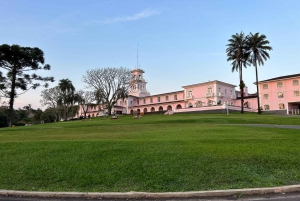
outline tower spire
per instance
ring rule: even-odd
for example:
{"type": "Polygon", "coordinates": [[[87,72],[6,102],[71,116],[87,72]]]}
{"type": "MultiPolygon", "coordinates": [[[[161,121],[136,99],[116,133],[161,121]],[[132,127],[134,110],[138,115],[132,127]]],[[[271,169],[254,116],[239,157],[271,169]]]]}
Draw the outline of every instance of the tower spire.
{"type": "Polygon", "coordinates": [[[137,52],[137,69],[139,69],[138,56],[138,49],[139,45],[138,43],[137,52]]]}

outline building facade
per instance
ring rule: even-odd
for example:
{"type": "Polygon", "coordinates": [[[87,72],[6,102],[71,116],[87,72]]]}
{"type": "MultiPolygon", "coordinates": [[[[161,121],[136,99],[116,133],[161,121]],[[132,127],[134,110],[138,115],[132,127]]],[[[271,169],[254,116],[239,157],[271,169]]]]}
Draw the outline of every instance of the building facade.
{"type": "Polygon", "coordinates": [[[295,74],[291,75],[283,76],[261,81],[258,82],[259,90],[260,101],[262,109],[266,111],[277,111],[282,113],[291,114],[299,114],[300,104],[300,84],[299,86],[300,78],[300,74],[295,74]]]}
{"type": "MultiPolygon", "coordinates": [[[[221,110],[225,108],[232,110],[240,111],[241,103],[241,93],[234,89],[238,86],[216,80],[190,85],[182,86],[182,90],[160,94],[152,95],[147,91],[147,83],[144,78],[144,71],[141,69],[136,69],[131,71],[132,75],[131,86],[129,96],[123,100],[118,100],[113,109],[112,112],[118,114],[131,114],[164,113],[168,111],[172,111],[172,113],[189,112],[214,111],[221,110]]],[[[295,75],[282,76],[258,82],[259,88],[260,105],[263,111],[285,114],[300,114],[300,74],[293,74],[295,75]]],[[[257,94],[249,94],[247,86],[244,89],[244,111],[251,112],[257,112],[258,108],[257,99],[257,94]]],[[[89,111],[92,117],[93,116],[99,115],[98,108],[90,108],[89,111]]]]}
{"type": "Polygon", "coordinates": [[[183,109],[189,109],[189,111],[198,111],[217,108],[216,106],[220,107],[225,104],[227,105],[234,106],[236,101],[236,96],[235,85],[223,82],[217,80],[201,83],[183,86],[181,91],[169,92],[161,94],[151,95],[146,89],[147,82],[145,80],[143,75],[144,71],[140,69],[136,69],[131,72],[133,76],[132,83],[130,91],[128,98],[123,100],[119,100],[115,106],[114,110],[118,113],[126,114],[141,113],[163,113],[167,111],[180,112],[187,112],[183,109]]]}

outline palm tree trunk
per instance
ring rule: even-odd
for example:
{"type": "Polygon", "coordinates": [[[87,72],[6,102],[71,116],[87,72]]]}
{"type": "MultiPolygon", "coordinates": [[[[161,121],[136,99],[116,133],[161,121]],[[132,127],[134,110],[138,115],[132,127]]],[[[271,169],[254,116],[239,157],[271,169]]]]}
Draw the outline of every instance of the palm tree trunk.
{"type": "Polygon", "coordinates": [[[240,81],[240,85],[241,97],[241,113],[244,113],[244,92],[243,94],[244,90],[243,85],[243,81],[240,81]]]}
{"type": "Polygon", "coordinates": [[[257,92],[257,96],[258,110],[258,114],[261,114],[260,104],[259,93],[258,78],[258,76],[257,65],[255,61],[255,65],[256,77],[256,82],[257,92]]]}
{"type": "Polygon", "coordinates": [[[243,91],[244,87],[244,83],[242,77],[242,64],[240,60],[239,65],[240,70],[239,68],[240,76],[240,84],[241,100],[241,113],[244,113],[244,92],[243,94],[244,90],[243,91]]]}

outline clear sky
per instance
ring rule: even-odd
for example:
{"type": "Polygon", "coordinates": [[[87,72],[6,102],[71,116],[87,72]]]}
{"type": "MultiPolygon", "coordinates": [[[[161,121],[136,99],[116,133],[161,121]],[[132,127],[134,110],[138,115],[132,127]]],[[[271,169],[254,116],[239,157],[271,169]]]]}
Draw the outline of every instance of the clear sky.
{"type": "MultiPolygon", "coordinates": [[[[226,45],[230,36],[241,31],[246,34],[259,32],[266,35],[273,49],[270,53],[270,60],[266,61],[264,66],[259,67],[259,81],[279,76],[300,73],[300,0],[254,0],[250,1],[232,0],[103,0],[0,0],[0,44],[17,44],[21,46],[38,47],[44,51],[46,62],[52,66],[51,71],[41,71],[36,73],[46,76],[54,76],[56,81],[50,84],[50,88],[56,86],[59,80],[69,78],[77,89],[84,89],[84,84],[81,79],[88,69],[123,66],[132,69],[136,68],[137,47],[139,47],[139,60],[140,66],[145,72],[148,91],[153,94],[182,90],[182,86],[214,80],[218,80],[238,85],[239,79],[237,72],[232,73],[230,64],[226,60],[226,45]]],[[[30,103],[35,109],[41,107],[39,101],[42,88],[36,90],[32,90],[16,99],[15,108],[22,107],[30,103]]],[[[253,67],[243,70],[244,81],[249,88],[249,92],[255,93],[255,71],[253,67]]]]}

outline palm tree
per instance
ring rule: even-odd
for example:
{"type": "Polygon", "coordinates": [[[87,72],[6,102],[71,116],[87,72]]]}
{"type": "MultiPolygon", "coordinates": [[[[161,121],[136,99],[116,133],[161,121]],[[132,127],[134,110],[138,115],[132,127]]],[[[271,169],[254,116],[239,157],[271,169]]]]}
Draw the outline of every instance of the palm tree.
{"type": "Polygon", "coordinates": [[[256,73],[256,78],[257,94],[258,110],[258,114],[261,114],[261,110],[259,97],[258,78],[257,64],[260,65],[264,65],[264,61],[271,57],[269,57],[268,51],[272,50],[272,46],[268,46],[269,42],[266,38],[266,36],[262,34],[256,33],[253,35],[251,32],[250,35],[247,36],[247,47],[250,54],[250,63],[254,65],[256,73]]]}
{"type": "Polygon", "coordinates": [[[67,120],[69,112],[69,108],[70,104],[72,106],[74,101],[74,97],[75,87],[73,85],[71,80],[67,79],[61,79],[58,85],[61,91],[62,92],[61,97],[59,102],[64,106],[65,120],[67,120]]]}
{"type": "Polygon", "coordinates": [[[239,33],[241,34],[236,33],[236,34],[231,36],[231,39],[228,40],[229,44],[225,45],[229,48],[226,49],[227,57],[227,61],[232,61],[231,66],[232,64],[232,72],[237,71],[239,71],[240,84],[239,84],[241,95],[241,113],[244,113],[244,104],[243,106],[244,100],[244,90],[245,85],[243,81],[242,74],[242,70],[243,66],[246,67],[249,63],[248,59],[249,55],[248,51],[247,53],[246,38],[243,32],[239,33]]]}

